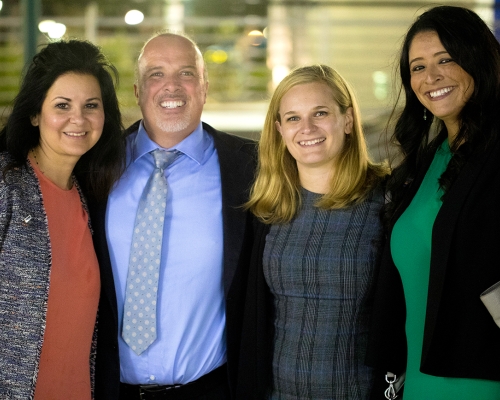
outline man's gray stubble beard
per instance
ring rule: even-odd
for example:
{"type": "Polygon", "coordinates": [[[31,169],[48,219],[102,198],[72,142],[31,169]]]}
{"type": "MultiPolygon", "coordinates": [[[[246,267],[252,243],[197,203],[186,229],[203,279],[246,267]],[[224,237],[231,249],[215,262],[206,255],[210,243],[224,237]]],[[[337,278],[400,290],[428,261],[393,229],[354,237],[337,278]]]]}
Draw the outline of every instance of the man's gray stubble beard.
{"type": "Polygon", "coordinates": [[[179,117],[174,120],[157,120],[156,123],[157,127],[164,132],[168,133],[169,132],[177,132],[185,129],[189,126],[191,118],[190,113],[188,112],[179,117]]]}

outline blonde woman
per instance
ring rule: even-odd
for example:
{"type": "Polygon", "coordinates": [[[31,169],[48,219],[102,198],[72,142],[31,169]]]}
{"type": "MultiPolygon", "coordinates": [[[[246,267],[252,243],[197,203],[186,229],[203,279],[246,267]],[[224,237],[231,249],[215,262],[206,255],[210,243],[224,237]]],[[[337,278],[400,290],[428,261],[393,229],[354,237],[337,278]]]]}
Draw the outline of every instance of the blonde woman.
{"type": "Polygon", "coordinates": [[[372,383],[372,370],[363,364],[370,313],[369,300],[382,232],[379,213],[384,201],[380,183],[388,168],[370,162],[362,129],[358,105],[348,84],[336,71],[324,64],[295,69],[279,84],[271,100],[259,146],[258,171],[247,206],[257,219],[243,332],[238,399],[365,399],[369,396],[372,383]]]}

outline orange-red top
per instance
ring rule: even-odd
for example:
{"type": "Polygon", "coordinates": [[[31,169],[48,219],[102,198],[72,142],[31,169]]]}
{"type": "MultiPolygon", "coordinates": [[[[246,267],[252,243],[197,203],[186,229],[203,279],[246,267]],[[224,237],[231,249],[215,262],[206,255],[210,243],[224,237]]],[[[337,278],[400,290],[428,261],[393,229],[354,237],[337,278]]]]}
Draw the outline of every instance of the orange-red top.
{"type": "Polygon", "coordinates": [[[62,190],[44,176],[36,164],[30,159],[40,182],[44,205],[47,216],[52,255],[52,265],[50,273],[50,281],[46,325],[35,392],[35,400],[64,400],[68,399],[79,400],[87,400],[91,399],[90,366],[89,362],[92,339],[96,318],[100,289],[99,267],[93,246],[91,234],[88,225],[88,216],[83,208],[76,186],[69,190],[62,190]]]}

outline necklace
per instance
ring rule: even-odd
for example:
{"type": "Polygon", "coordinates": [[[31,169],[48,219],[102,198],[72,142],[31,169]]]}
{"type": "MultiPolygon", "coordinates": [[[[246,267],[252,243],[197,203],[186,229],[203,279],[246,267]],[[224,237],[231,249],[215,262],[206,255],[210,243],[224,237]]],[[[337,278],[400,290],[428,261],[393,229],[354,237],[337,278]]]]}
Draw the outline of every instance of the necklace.
{"type": "Polygon", "coordinates": [[[35,149],[31,149],[31,152],[35,161],[35,162],[37,165],[42,174],[44,174],[44,171],[42,171],[37,159],[36,154],[34,150],[35,149]]]}
{"type": "MultiPolygon", "coordinates": [[[[62,189],[65,190],[70,190],[73,186],[73,178],[70,177],[69,184],[68,182],[67,186],[62,186],[56,183],[56,181],[52,180],[50,176],[45,177],[50,180],[62,189]]],[[[40,171],[44,176],[45,174],[45,173],[41,168],[36,156],[35,150],[31,148],[31,152],[33,156],[33,158],[40,171]]]]}

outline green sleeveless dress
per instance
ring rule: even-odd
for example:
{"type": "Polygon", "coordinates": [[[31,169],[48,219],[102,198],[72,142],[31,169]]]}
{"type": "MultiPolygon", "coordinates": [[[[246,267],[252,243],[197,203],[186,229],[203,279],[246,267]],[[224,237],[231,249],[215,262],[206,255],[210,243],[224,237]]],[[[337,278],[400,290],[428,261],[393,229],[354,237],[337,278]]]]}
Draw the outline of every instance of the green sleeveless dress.
{"type": "Polygon", "coordinates": [[[446,168],[452,156],[449,146],[448,140],[445,140],[436,153],[432,163],[418,191],[409,206],[395,224],[391,237],[391,251],[393,259],[402,279],[407,310],[406,331],[408,347],[408,356],[404,394],[403,400],[500,400],[500,382],[476,379],[438,377],[421,373],[420,367],[430,268],[432,228],[438,212],[442,204],[441,197],[443,193],[439,186],[438,179],[446,168]]]}

